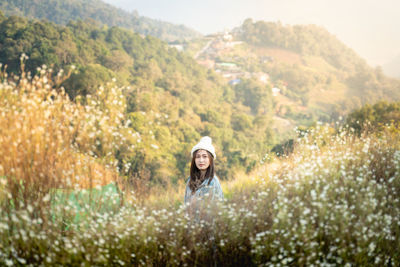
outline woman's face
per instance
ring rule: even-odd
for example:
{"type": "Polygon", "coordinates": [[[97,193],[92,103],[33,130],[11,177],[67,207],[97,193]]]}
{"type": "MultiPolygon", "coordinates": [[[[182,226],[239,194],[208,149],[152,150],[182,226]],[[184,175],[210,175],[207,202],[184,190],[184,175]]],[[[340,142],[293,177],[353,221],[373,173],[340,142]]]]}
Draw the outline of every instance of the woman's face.
{"type": "Polygon", "coordinates": [[[205,171],[210,165],[210,161],[208,152],[205,150],[200,149],[200,150],[197,151],[195,155],[195,163],[197,168],[201,171],[205,171]]]}

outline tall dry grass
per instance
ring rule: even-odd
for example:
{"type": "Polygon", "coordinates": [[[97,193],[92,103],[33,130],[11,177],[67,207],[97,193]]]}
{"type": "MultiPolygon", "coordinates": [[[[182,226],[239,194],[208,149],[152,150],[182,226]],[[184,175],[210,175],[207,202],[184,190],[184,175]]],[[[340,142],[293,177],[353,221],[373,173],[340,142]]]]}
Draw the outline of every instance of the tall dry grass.
{"type": "Polygon", "coordinates": [[[21,76],[8,76],[5,66],[0,74],[0,175],[2,183],[2,200],[7,199],[11,201],[2,201],[2,206],[15,209],[26,206],[31,202],[39,200],[40,205],[45,206],[49,204],[40,200],[46,198],[52,189],[68,189],[91,188],[108,184],[118,179],[118,173],[116,169],[115,150],[124,144],[125,140],[121,134],[122,131],[128,131],[123,122],[123,114],[125,105],[121,90],[112,84],[100,88],[97,96],[88,96],[85,104],[71,101],[61,85],[70,73],[64,74],[62,70],[55,75],[52,70],[44,66],[38,68],[36,75],[24,72],[24,65],[25,55],[21,59],[21,76]]]}

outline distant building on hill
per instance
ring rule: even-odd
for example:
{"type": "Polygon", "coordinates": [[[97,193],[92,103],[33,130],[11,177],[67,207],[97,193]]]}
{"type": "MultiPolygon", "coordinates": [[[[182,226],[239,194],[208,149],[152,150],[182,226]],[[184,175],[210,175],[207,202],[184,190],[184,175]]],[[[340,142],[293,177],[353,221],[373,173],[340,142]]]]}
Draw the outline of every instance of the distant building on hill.
{"type": "Polygon", "coordinates": [[[230,80],[228,83],[231,85],[235,85],[240,83],[241,81],[241,79],[232,79],[234,80],[230,80]]]}
{"type": "Polygon", "coordinates": [[[184,51],[184,45],[180,44],[171,44],[167,45],[171,48],[175,48],[176,49],[180,52],[184,51]]]}
{"type": "Polygon", "coordinates": [[[267,73],[259,72],[257,73],[255,73],[254,76],[258,78],[257,79],[261,82],[265,84],[268,83],[269,79],[269,75],[267,73]]]}
{"type": "Polygon", "coordinates": [[[271,56],[264,56],[260,57],[260,62],[263,63],[273,62],[274,60],[275,59],[271,56]]]}
{"type": "Polygon", "coordinates": [[[278,89],[280,88],[274,87],[272,89],[272,94],[273,96],[277,96],[280,92],[282,90],[278,89]]]}
{"type": "Polygon", "coordinates": [[[229,41],[231,42],[227,42],[225,45],[226,47],[231,48],[237,45],[239,45],[243,43],[242,41],[229,41]]]}
{"type": "Polygon", "coordinates": [[[216,63],[216,66],[222,69],[231,70],[237,70],[238,68],[238,67],[235,63],[225,62],[218,62],[220,63],[216,63]]]}
{"type": "Polygon", "coordinates": [[[226,41],[232,41],[233,39],[232,33],[231,35],[229,32],[225,32],[223,36],[223,40],[226,41]]]}

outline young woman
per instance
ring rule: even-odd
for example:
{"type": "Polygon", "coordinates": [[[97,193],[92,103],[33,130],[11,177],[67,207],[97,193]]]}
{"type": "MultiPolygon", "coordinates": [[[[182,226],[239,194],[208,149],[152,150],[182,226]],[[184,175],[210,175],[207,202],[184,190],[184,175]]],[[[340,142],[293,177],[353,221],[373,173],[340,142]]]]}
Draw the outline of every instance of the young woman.
{"type": "Polygon", "coordinates": [[[214,161],[216,158],[215,149],[212,143],[212,139],[206,135],[205,137],[201,138],[200,142],[193,147],[191,153],[192,158],[190,170],[190,176],[187,181],[184,200],[185,204],[187,204],[189,209],[189,214],[199,219],[201,216],[203,204],[217,201],[223,199],[223,194],[219,180],[215,174],[214,165],[214,161]]]}

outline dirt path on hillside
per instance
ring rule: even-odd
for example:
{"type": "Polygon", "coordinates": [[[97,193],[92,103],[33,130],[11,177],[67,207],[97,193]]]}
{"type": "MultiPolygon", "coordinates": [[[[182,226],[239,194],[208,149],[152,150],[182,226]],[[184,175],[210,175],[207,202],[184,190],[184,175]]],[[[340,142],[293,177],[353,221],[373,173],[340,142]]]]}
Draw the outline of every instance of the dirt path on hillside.
{"type": "Polygon", "coordinates": [[[213,38],[212,40],[208,41],[206,45],[199,51],[194,55],[194,59],[197,60],[198,57],[206,51],[214,40],[213,38]]]}

